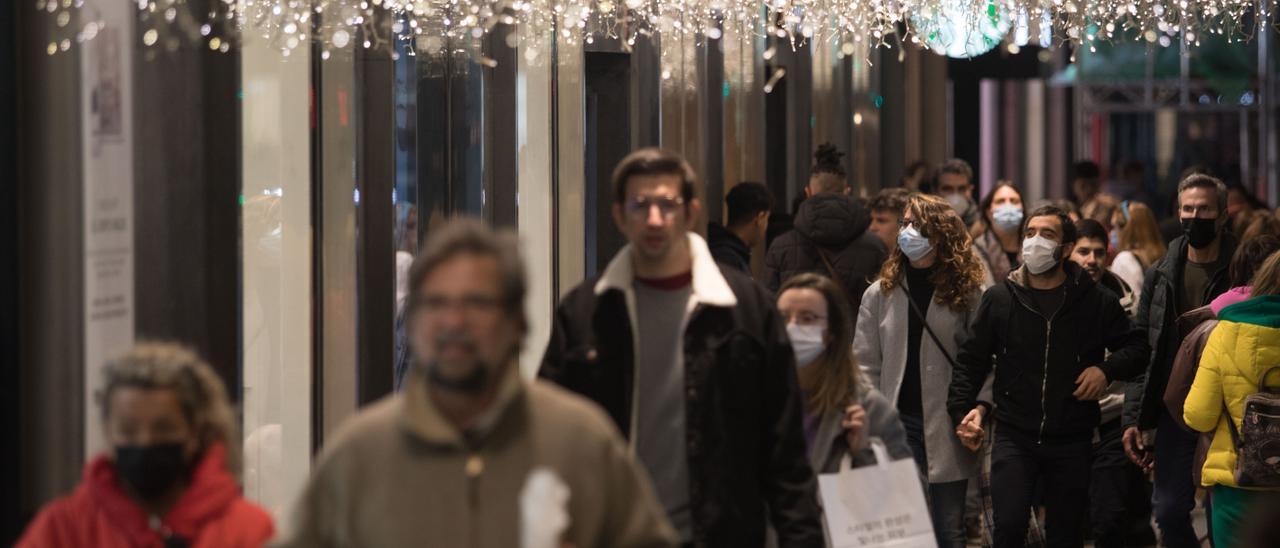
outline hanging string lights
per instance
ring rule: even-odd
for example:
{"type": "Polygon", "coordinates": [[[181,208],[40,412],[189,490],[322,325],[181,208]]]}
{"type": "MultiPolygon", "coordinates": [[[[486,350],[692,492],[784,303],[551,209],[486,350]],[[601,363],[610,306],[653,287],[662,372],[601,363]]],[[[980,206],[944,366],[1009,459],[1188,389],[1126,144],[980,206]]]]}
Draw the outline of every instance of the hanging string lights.
{"type": "MultiPolygon", "coordinates": [[[[632,45],[640,35],[717,40],[727,27],[773,37],[788,45],[819,41],[837,47],[841,55],[865,55],[871,48],[911,44],[955,56],[972,56],[1002,42],[1035,42],[1047,48],[1069,43],[1078,48],[1092,48],[1097,42],[1144,41],[1158,47],[1196,46],[1208,35],[1232,41],[1249,41],[1260,28],[1275,24],[1276,0],[208,0],[207,10],[197,13],[187,0],[136,0],[140,31],[145,46],[174,48],[183,40],[200,42],[217,51],[229,51],[245,33],[261,36],[285,55],[318,42],[326,58],[330,51],[364,47],[395,51],[390,41],[408,41],[410,54],[473,48],[500,25],[510,26],[504,42],[523,51],[529,61],[546,57],[554,40],[572,44],[611,38],[632,45]]],[[[29,0],[56,23],[48,54],[66,52],[75,42],[92,39],[102,27],[80,0],[29,0]]]]}

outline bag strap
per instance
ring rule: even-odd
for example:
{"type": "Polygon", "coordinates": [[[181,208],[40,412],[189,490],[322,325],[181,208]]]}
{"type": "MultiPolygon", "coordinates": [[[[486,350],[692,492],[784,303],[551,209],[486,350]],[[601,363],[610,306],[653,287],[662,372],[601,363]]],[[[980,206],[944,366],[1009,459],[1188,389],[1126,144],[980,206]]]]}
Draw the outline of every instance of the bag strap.
{"type": "Polygon", "coordinates": [[[825,251],[818,245],[814,242],[814,246],[818,253],[832,280],[843,287],[843,283],[839,278],[825,251]]]}
{"type": "Polygon", "coordinates": [[[1280,365],[1272,366],[1263,371],[1259,378],[1258,392],[1266,392],[1271,393],[1276,391],[1266,387],[1266,379],[1269,374],[1280,369],[1280,365]]]}
{"type": "Polygon", "coordinates": [[[957,369],[957,365],[943,345],[927,321],[925,315],[919,308],[905,286],[900,284],[911,310],[924,327],[937,347],[943,354],[953,369],[957,369]]]}

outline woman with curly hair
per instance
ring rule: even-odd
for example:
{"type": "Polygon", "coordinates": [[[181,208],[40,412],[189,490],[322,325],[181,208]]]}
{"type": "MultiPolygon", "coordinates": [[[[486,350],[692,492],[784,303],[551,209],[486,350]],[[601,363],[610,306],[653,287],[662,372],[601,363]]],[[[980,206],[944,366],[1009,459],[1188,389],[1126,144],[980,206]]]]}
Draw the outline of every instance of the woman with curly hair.
{"type": "Polygon", "coordinates": [[[957,345],[957,330],[968,324],[984,289],[984,269],[972,248],[972,240],[959,216],[945,201],[933,196],[914,194],[910,196],[900,224],[898,244],[885,263],[876,282],[869,287],[862,299],[854,342],[855,355],[871,383],[895,405],[906,430],[914,458],[928,479],[930,510],[939,547],[964,547],[963,521],[967,484],[978,473],[976,450],[980,438],[959,439],[945,409],[957,345]]]}
{"type": "Polygon", "coordinates": [[[239,484],[240,454],[235,418],[221,380],[206,363],[185,347],[170,343],[141,343],[124,355],[108,363],[104,369],[104,386],[99,394],[102,428],[111,449],[87,463],[81,485],[71,494],[49,504],[33,519],[18,547],[127,546],[256,547],[264,545],[275,534],[270,515],[242,497],[239,484]]]}

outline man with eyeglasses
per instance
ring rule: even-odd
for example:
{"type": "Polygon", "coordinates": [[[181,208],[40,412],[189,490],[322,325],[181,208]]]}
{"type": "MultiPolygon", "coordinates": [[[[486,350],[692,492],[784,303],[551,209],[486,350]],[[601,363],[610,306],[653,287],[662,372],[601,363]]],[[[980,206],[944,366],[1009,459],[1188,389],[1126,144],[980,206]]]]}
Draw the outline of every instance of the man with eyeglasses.
{"type": "Polygon", "coordinates": [[[607,410],[651,475],[658,498],[686,546],[761,547],[765,542],[767,522],[775,528],[780,547],[824,545],[815,481],[806,456],[793,355],[783,322],[768,293],[740,271],[718,267],[704,240],[693,231],[701,211],[691,166],[675,153],[651,148],[632,152],[614,170],[613,220],[629,242],[613,259],[599,278],[585,281],[564,297],[556,311],[552,334],[539,375],[594,400],[607,410]]]}
{"type": "Polygon", "coordinates": [[[526,279],[513,236],[495,232],[472,220],[459,220],[437,230],[410,269],[409,299],[405,312],[413,363],[403,390],[370,406],[330,435],[296,510],[298,521],[286,546],[469,547],[557,546],[658,548],[676,546],[675,535],[655,498],[644,473],[607,417],[594,404],[548,383],[523,381],[518,370],[518,354],[528,326],[524,310],[526,279]]]}
{"type": "Polygon", "coordinates": [[[1205,174],[1191,174],[1178,185],[1179,216],[1184,235],[1171,241],[1166,254],[1146,272],[1136,318],[1139,327],[1146,330],[1152,352],[1144,380],[1130,385],[1125,399],[1123,444],[1129,458],[1147,470],[1155,469],[1153,501],[1156,521],[1165,545],[1176,548],[1200,545],[1191,520],[1197,486],[1192,481],[1192,470],[1198,436],[1182,428],[1162,403],[1174,360],[1182,341],[1175,323],[1179,316],[1207,304],[1229,289],[1228,266],[1237,242],[1225,229],[1228,190],[1220,180],[1205,174]]]}

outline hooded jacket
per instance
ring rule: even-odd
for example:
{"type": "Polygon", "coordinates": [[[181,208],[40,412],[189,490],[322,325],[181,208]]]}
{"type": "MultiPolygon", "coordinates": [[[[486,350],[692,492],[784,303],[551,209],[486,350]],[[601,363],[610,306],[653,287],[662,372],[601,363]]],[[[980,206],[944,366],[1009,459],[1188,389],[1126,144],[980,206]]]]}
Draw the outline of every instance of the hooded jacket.
{"type": "Polygon", "coordinates": [[[750,248],[737,235],[718,223],[709,223],[707,229],[707,242],[711,255],[717,263],[731,267],[750,276],[751,272],[750,248]]]}
{"type": "Polygon", "coordinates": [[[1029,291],[1026,267],[1019,268],[1004,281],[985,292],[972,321],[962,336],[947,407],[956,426],[976,405],[978,394],[995,361],[993,389],[996,419],[1003,428],[1009,427],[1040,442],[1088,439],[1101,420],[1098,401],[1079,401],[1073,396],[1078,376],[1090,366],[1098,366],[1110,381],[1130,379],[1142,370],[1149,351],[1140,331],[1136,329],[1113,293],[1100,287],[1075,263],[1065,260],[1065,297],[1059,311],[1047,318],[1036,307],[1029,291]]]}
{"type": "Polygon", "coordinates": [[[152,519],[144,509],[123,491],[112,460],[103,454],[86,465],[81,483],[72,494],[50,503],[37,515],[17,545],[21,548],[77,547],[124,548],[160,548],[165,546],[165,535],[184,539],[192,548],[260,547],[275,535],[271,517],[262,509],[242,498],[237,480],[226,468],[224,446],[217,444],[206,449],[193,470],[188,487],[167,514],[152,523],[152,519]]]}
{"type": "MultiPolygon", "coordinates": [[[[1182,342],[1175,357],[1164,395],[1164,404],[1174,422],[1184,429],[1191,430],[1184,420],[1184,406],[1210,335],[1216,326],[1218,314],[1228,306],[1249,300],[1252,288],[1245,286],[1234,288],[1217,297],[1209,304],[1185,313],[1177,319],[1176,326],[1182,342]]],[[[1192,470],[1193,483],[1200,485],[1201,471],[1212,441],[1212,433],[1202,433],[1198,438],[1192,470]]]]}
{"type": "MultiPolygon", "coordinates": [[[[1136,426],[1144,430],[1156,428],[1163,404],[1163,399],[1174,360],[1182,339],[1176,328],[1178,294],[1182,292],[1183,271],[1188,255],[1188,238],[1182,235],[1170,243],[1166,254],[1149,269],[1145,277],[1136,319],[1137,326],[1146,332],[1151,354],[1144,374],[1131,383],[1126,394],[1122,423],[1127,427],[1136,426]]],[[[1212,277],[1202,302],[1209,302],[1229,289],[1227,261],[1220,261],[1223,266],[1212,277]]],[[[1219,258],[1227,258],[1233,255],[1236,245],[1234,237],[1224,231],[1221,236],[1219,258]]]]}
{"type": "Polygon", "coordinates": [[[766,257],[762,282],[775,293],[788,278],[801,273],[816,273],[833,278],[845,292],[853,311],[859,310],[862,295],[874,280],[887,256],[887,251],[882,241],[868,230],[871,219],[869,211],[854,199],[844,194],[821,193],[805,200],[798,211],[794,230],[778,237],[771,246],[766,257]]]}
{"type": "Polygon", "coordinates": [[[1258,392],[1261,385],[1273,388],[1280,386],[1280,375],[1271,370],[1280,365],[1280,296],[1268,295],[1226,307],[1218,314],[1219,322],[1210,335],[1184,407],[1184,418],[1188,426],[1200,432],[1213,432],[1213,439],[1202,469],[1201,485],[1207,487],[1218,485],[1235,487],[1236,449],[1226,421],[1236,421],[1236,429],[1240,429],[1245,398],[1258,392]],[[1261,377],[1269,371],[1273,373],[1265,379],[1261,377]],[[1223,415],[1224,405],[1230,414],[1223,415]]]}

